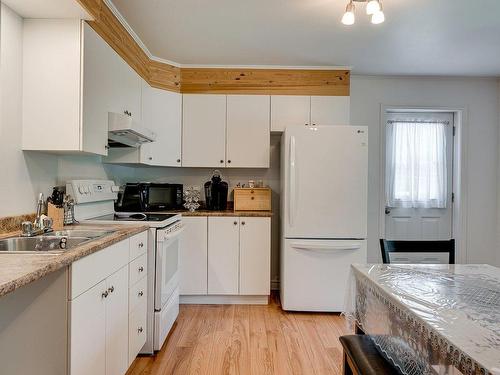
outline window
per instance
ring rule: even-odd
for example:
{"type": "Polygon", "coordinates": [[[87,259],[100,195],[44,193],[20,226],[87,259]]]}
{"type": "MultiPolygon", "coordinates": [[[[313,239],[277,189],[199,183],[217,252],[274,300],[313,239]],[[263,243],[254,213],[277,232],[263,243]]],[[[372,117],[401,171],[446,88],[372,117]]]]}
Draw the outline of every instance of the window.
{"type": "Polygon", "coordinates": [[[445,121],[403,120],[389,120],[387,124],[387,131],[386,190],[386,206],[391,207],[416,208],[446,208],[447,200],[447,191],[446,128],[449,124],[445,121]]]}

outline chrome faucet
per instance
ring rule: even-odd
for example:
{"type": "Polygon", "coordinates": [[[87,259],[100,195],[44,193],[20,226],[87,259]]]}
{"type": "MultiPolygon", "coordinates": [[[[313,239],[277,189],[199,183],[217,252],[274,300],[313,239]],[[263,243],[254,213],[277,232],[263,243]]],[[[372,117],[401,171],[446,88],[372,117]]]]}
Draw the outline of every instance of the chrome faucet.
{"type": "Polygon", "coordinates": [[[36,212],[36,216],[34,222],[24,221],[21,225],[22,236],[26,237],[30,237],[49,232],[53,231],[52,226],[53,222],[52,219],[42,214],[44,203],[44,197],[43,193],[40,193],[38,198],[36,212]]]}

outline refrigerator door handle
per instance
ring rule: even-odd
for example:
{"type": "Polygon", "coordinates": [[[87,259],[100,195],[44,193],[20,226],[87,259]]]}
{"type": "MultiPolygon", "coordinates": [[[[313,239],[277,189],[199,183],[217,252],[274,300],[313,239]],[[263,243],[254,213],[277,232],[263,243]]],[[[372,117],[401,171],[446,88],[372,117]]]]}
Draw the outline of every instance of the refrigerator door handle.
{"type": "Polygon", "coordinates": [[[350,250],[357,250],[361,249],[361,244],[357,243],[349,244],[340,244],[336,245],[328,244],[322,244],[300,243],[291,243],[291,247],[296,249],[310,251],[327,251],[350,250]]]}
{"type": "Polygon", "coordinates": [[[289,186],[290,190],[289,207],[289,221],[290,227],[293,227],[293,223],[295,215],[295,205],[296,185],[295,187],[296,181],[296,157],[295,136],[290,136],[289,161],[290,170],[289,175],[289,186]]]}

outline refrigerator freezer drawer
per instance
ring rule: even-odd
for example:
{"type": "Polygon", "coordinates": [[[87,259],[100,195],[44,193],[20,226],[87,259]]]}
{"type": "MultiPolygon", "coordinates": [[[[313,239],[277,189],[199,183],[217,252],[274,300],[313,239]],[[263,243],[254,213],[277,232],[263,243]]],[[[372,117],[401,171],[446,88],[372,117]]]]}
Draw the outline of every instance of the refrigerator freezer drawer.
{"type": "Polygon", "coordinates": [[[281,253],[281,301],[283,310],[304,311],[340,312],[344,310],[345,297],[350,271],[350,265],[354,263],[367,263],[367,253],[366,240],[317,240],[295,239],[283,239],[281,253]]]}

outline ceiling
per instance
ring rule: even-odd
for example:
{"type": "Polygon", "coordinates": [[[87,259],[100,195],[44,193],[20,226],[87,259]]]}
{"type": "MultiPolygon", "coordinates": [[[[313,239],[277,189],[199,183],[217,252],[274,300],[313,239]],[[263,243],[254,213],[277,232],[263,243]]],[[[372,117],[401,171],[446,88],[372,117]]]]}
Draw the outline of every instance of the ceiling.
{"type": "Polygon", "coordinates": [[[154,56],[182,64],[209,65],[347,66],[352,66],[353,73],[381,75],[431,75],[500,76],[500,0],[383,0],[386,23],[372,26],[362,4],[357,5],[356,22],[353,26],[344,26],[339,22],[348,0],[112,0],[115,6],[154,56]]]}

